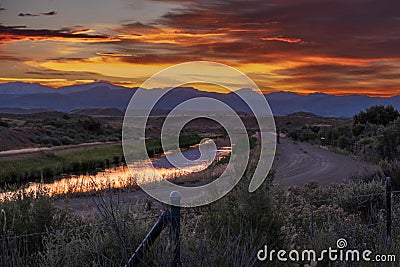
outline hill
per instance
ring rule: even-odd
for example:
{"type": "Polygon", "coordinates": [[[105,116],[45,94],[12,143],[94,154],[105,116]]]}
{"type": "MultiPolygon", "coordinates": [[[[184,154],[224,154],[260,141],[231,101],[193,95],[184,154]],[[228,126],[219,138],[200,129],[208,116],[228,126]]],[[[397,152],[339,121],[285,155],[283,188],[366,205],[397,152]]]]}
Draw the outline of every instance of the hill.
{"type": "Polygon", "coordinates": [[[88,108],[84,109],[78,109],[70,111],[70,113],[75,114],[76,114],[99,117],[102,116],[124,116],[125,113],[122,111],[116,108],[88,108]]]}
{"type": "Polygon", "coordinates": [[[42,108],[34,108],[30,109],[20,108],[0,108],[0,113],[7,114],[31,114],[49,112],[53,111],[55,110],[51,110],[42,108]]]}
{"type": "Polygon", "coordinates": [[[121,130],[95,118],[83,115],[62,113],[58,112],[45,112],[47,113],[25,114],[0,114],[0,151],[14,149],[29,148],[34,147],[67,145],[94,142],[118,141],[121,140],[121,130]]]}

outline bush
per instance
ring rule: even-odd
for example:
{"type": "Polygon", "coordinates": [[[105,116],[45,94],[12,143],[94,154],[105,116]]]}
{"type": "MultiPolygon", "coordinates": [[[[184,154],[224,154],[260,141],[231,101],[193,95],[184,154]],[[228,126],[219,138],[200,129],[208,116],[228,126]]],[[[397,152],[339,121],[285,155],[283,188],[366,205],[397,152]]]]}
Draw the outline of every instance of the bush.
{"type": "Polygon", "coordinates": [[[385,197],[384,192],[384,187],[382,182],[376,180],[366,183],[364,182],[352,183],[345,187],[339,188],[337,192],[336,199],[338,206],[344,209],[344,211],[354,214],[359,214],[367,223],[376,222],[378,218],[378,211],[385,207],[384,204],[385,197]]]}
{"type": "Polygon", "coordinates": [[[10,126],[7,122],[0,119],[0,127],[10,127],[10,126]]]}
{"type": "Polygon", "coordinates": [[[38,141],[41,145],[48,146],[58,146],[62,145],[62,143],[59,139],[47,136],[45,137],[43,137],[38,140],[38,141]]]}
{"type": "MultiPolygon", "coordinates": [[[[56,210],[50,198],[46,196],[46,191],[40,188],[36,193],[31,193],[24,191],[17,192],[7,197],[5,201],[0,203],[1,216],[0,225],[0,229],[4,229],[8,240],[5,251],[1,250],[0,262],[2,266],[29,266],[34,260],[34,254],[42,250],[42,240],[48,230],[65,226],[66,218],[65,213],[56,210]]],[[[1,231],[0,238],[2,240],[4,231],[1,231]]]]}
{"type": "Polygon", "coordinates": [[[387,125],[391,122],[397,119],[400,115],[398,111],[392,106],[390,105],[386,107],[382,105],[377,105],[366,109],[366,111],[363,111],[354,116],[354,125],[361,124],[365,125],[365,124],[369,123],[377,125],[382,125],[386,126],[387,125]]]}
{"type": "Polygon", "coordinates": [[[400,154],[400,118],[393,122],[393,124],[384,129],[380,135],[378,137],[377,146],[382,158],[392,160],[398,158],[400,154]]]}
{"type": "Polygon", "coordinates": [[[287,136],[297,141],[300,139],[301,133],[300,129],[296,129],[291,131],[290,131],[287,136]]]}
{"type": "Polygon", "coordinates": [[[292,130],[288,133],[288,137],[289,137],[297,141],[306,142],[310,142],[314,141],[318,138],[318,134],[315,132],[317,128],[303,127],[304,128],[292,130]]]}
{"type": "Polygon", "coordinates": [[[341,137],[340,135],[337,141],[337,146],[342,149],[346,148],[349,144],[350,143],[348,138],[345,136],[341,135],[341,137]]]}
{"type": "Polygon", "coordinates": [[[387,176],[391,177],[392,181],[392,185],[395,190],[396,190],[400,189],[400,161],[396,159],[392,161],[382,160],[379,162],[379,165],[382,169],[386,176],[387,176]]]}
{"type": "Polygon", "coordinates": [[[308,128],[304,130],[303,130],[300,137],[300,141],[304,142],[308,142],[313,141],[317,139],[317,133],[315,133],[312,129],[308,128]]]}
{"type": "Polygon", "coordinates": [[[361,134],[364,130],[365,129],[365,125],[363,124],[358,123],[354,125],[352,131],[354,136],[358,136],[361,135],[361,134]]]}

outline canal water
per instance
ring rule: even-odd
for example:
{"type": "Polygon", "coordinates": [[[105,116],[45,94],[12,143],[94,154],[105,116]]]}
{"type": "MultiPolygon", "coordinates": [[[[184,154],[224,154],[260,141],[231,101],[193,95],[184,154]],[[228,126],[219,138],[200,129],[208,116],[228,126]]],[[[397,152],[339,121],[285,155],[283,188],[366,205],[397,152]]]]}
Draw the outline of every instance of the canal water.
{"type": "MultiPolygon", "coordinates": [[[[135,168],[135,173],[131,173],[130,169],[126,166],[121,166],[109,168],[98,172],[94,175],[71,175],[48,183],[42,182],[40,183],[34,182],[28,183],[24,189],[27,192],[37,192],[42,189],[50,196],[88,192],[113,188],[123,188],[137,185],[136,181],[139,179],[152,181],[153,177],[159,177],[159,175],[166,179],[177,177],[206,169],[210,162],[199,162],[193,161],[199,158],[201,154],[199,146],[194,146],[182,152],[184,157],[196,163],[179,169],[169,162],[165,155],[152,159],[152,165],[144,168],[135,168]]],[[[231,152],[231,147],[220,147],[209,146],[209,150],[213,147],[213,151],[206,151],[206,153],[215,156],[212,162],[217,161],[231,152]]],[[[11,191],[0,194],[0,201],[7,197],[7,195],[15,193],[15,191],[11,191]]],[[[168,156],[172,158],[175,156],[171,152],[168,156]]]]}

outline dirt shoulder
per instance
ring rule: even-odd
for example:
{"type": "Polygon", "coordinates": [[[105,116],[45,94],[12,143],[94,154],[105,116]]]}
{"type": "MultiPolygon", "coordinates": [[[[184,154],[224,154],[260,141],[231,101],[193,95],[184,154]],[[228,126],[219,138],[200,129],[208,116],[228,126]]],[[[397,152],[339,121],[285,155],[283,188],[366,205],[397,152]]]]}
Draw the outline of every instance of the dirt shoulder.
{"type": "Polygon", "coordinates": [[[11,150],[4,151],[0,151],[0,159],[5,158],[15,157],[26,154],[31,154],[35,153],[42,154],[50,153],[55,151],[66,150],[79,150],[80,148],[93,147],[98,147],[110,145],[114,145],[119,143],[121,142],[94,142],[90,143],[86,143],[71,145],[67,145],[51,147],[42,147],[30,148],[11,150]]]}

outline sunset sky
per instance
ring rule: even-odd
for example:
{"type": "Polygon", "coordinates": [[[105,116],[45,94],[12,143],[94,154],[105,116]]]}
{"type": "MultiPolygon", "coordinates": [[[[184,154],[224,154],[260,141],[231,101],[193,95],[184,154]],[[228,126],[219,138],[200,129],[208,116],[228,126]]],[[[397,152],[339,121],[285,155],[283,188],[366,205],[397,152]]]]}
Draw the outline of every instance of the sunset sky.
{"type": "Polygon", "coordinates": [[[0,0],[0,82],[20,81],[37,82],[54,87],[96,81],[106,81],[130,87],[138,86],[154,73],[168,66],[194,60],[206,60],[224,63],[237,68],[253,79],[264,92],[285,91],[304,93],[323,92],[333,94],[362,94],[388,96],[400,94],[400,1],[342,0],[261,0],[240,1],[226,0],[62,0],[0,0]]]}

